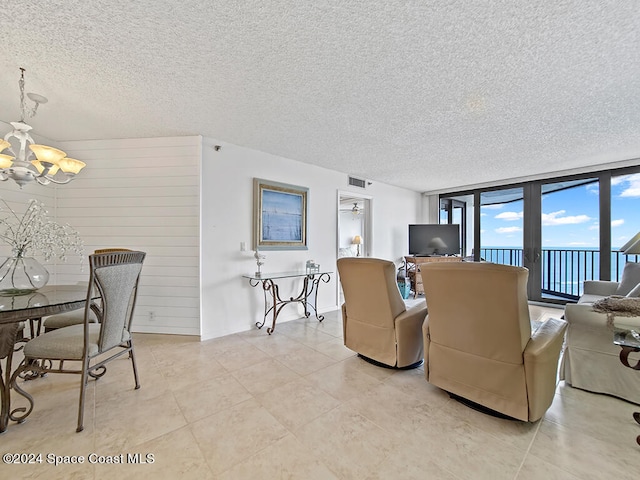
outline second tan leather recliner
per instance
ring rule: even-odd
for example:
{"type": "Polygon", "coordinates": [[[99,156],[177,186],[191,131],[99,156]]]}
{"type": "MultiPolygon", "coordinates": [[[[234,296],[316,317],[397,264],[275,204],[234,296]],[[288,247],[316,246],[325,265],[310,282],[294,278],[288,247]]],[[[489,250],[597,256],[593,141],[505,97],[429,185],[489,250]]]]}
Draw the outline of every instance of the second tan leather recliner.
{"type": "Polygon", "coordinates": [[[549,319],[532,333],[527,298],[528,269],[488,263],[461,262],[444,264],[435,263],[423,265],[423,282],[429,313],[423,327],[425,355],[425,376],[428,381],[448,392],[492,410],[520,420],[533,422],[542,417],[551,404],[555,393],[559,357],[567,324],[564,320],[549,319]]]}
{"type": "Polygon", "coordinates": [[[423,346],[421,328],[426,315],[427,308],[424,302],[407,310],[397,285],[395,263],[386,260],[371,258],[352,258],[339,258],[337,264],[345,299],[342,309],[344,342],[345,346],[366,358],[390,367],[404,368],[419,365],[423,358],[423,346]]]}

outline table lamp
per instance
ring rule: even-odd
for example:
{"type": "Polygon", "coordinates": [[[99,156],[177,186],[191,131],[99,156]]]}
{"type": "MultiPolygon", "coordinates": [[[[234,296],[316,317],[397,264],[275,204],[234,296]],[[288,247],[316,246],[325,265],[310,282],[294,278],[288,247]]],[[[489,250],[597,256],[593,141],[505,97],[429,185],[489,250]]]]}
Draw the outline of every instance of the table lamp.
{"type": "Polygon", "coordinates": [[[628,255],[640,254],[640,232],[639,232],[634,236],[624,245],[619,249],[623,254],[628,255]]]}
{"type": "Polygon", "coordinates": [[[360,246],[362,243],[362,239],[360,235],[357,235],[353,238],[352,243],[353,244],[357,245],[357,256],[359,257],[361,253],[360,250],[360,246]]]}

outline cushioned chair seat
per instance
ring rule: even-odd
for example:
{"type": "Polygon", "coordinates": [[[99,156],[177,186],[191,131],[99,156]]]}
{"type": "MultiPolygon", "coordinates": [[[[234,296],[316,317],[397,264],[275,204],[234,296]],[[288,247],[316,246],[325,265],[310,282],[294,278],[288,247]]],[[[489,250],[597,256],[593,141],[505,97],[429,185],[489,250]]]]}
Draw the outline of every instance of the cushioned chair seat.
{"type": "MultiPolygon", "coordinates": [[[[84,308],[79,310],[75,310],[67,313],[60,313],[56,315],[52,315],[44,320],[44,328],[45,332],[73,325],[77,325],[84,322],[84,308]]],[[[95,314],[91,311],[89,314],[89,323],[97,323],[95,314]]]]}
{"type": "MultiPolygon", "coordinates": [[[[73,325],[82,324],[84,321],[84,309],[79,309],[71,312],[53,315],[45,319],[44,323],[45,331],[54,330],[73,325]]],[[[90,323],[97,323],[94,312],[90,312],[90,317],[89,319],[90,323]]]]}
{"type": "MultiPolygon", "coordinates": [[[[42,358],[54,360],[81,360],[83,357],[84,335],[84,324],[76,324],[65,328],[57,329],[44,335],[39,336],[27,342],[24,348],[24,354],[28,357],[42,358]]],[[[96,323],[89,326],[89,335],[88,350],[89,356],[94,356],[99,353],[98,342],[100,331],[100,325],[96,323]]],[[[125,342],[129,340],[130,336],[128,331],[124,330],[122,341],[125,342]]]]}

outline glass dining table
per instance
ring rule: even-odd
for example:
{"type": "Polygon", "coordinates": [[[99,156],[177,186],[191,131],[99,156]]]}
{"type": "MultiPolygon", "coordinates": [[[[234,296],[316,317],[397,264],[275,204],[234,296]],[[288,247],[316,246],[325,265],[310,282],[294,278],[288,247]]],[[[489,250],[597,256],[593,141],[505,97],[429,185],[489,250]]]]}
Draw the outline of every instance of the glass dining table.
{"type": "Polygon", "coordinates": [[[0,361],[5,360],[5,371],[2,370],[2,363],[0,363],[0,390],[1,400],[0,423],[0,433],[4,432],[7,428],[9,420],[14,420],[11,409],[11,395],[10,380],[12,373],[12,363],[13,355],[19,335],[23,330],[24,326],[21,322],[29,321],[32,336],[39,334],[41,318],[82,308],[86,304],[87,286],[79,285],[48,285],[32,293],[20,295],[0,295],[0,361]]]}

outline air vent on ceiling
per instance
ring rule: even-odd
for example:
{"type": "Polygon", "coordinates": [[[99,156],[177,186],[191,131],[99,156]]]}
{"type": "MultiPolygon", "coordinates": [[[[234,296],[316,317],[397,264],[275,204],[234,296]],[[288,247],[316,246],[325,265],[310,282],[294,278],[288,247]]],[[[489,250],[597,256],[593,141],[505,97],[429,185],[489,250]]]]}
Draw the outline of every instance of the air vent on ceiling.
{"type": "Polygon", "coordinates": [[[351,186],[355,186],[361,188],[366,188],[366,180],[357,178],[350,176],[348,178],[348,184],[351,186]]]}

